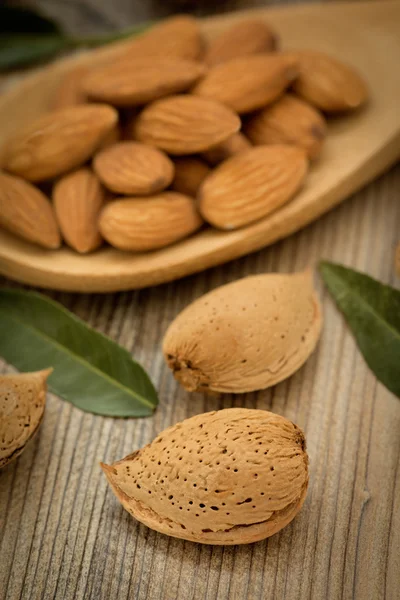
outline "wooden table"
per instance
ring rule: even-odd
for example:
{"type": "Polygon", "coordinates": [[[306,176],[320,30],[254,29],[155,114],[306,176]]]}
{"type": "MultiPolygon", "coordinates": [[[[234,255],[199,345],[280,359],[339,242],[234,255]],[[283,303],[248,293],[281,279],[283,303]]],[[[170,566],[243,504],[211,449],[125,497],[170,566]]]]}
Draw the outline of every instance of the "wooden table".
{"type": "MultiPolygon", "coordinates": [[[[161,356],[161,339],[171,319],[191,300],[219,285],[251,273],[298,270],[323,258],[350,265],[395,286],[393,263],[394,249],[400,237],[400,166],[396,167],[319,221],[271,248],[184,280],[146,290],[104,295],[50,294],[74,312],[130,350],[149,372],[160,393],[160,406],[152,419],[114,420],[83,413],[50,394],[45,419],[39,434],[19,459],[0,473],[0,599],[46,599],[231,600],[374,600],[399,598],[400,549],[400,402],[380,384],[366,366],[345,323],[317,277],[317,285],[323,301],[325,327],[317,351],[297,374],[270,390],[239,396],[210,397],[184,392],[173,379],[161,356]],[[269,540],[248,546],[224,547],[203,546],[162,536],[135,522],[115,500],[99,467],[99,461],[112,462],[151,440],[163,428],[196,413],[234,406],[274,410],[299,424],[306,432],[311,463],[311,484],[304,508],[292,524],[269,540]]],[[[104,16],[102,24],[119,25],[137,10],[140,20],[154,14],[155,3],[81,1],[75,3],[37,2],[71,26],[94,20],[93,10],[104,16]]],[[[12,371],[9,366],[1,362],[2,372],[12,371]]]]}

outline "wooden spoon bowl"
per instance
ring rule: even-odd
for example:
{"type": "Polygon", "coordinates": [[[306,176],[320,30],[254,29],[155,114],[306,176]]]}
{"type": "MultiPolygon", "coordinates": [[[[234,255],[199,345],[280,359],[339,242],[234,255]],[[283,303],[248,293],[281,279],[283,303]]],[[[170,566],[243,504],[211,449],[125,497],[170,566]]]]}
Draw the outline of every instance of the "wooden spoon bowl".
{"type": "MultiPolygon", "coordinates": [[[[90,255],[82,256],[65,247],[56,251],[43,250],[19,239],[4,231],[0,231],[0,273],[19,281],[37,286],[77,292],[106,292],[146,287],[175,279],[233,259],[264,247],[295,232],[329,210],[394,163],[400,157],[400,117],[399,110],[400,88],[400,3],[395,0],[384,0],[379,2],[367,2],[300,5],[254,10],[211,18],[203,21],[204,33],[211,37],[242,18],[253,17],[268,20],[280,34],[285,48],[310,48],[325,51],[354,65],[366,78],[371,90],[371,101],[365,109],[356,114],[331,121],[327,141],[320,160],[313,166],[305,187],[295,199],[263,220],[237,231],[229,232],[206,229],[188,239],[162,250],[141,254],[126,253],[106,246],[90,255]]],[[[15,129],[48,110],[62,76],[77,64],[94,63],[119,51],[124,42],[66,59],[40,70],[6,92],[0,99],[0,143],[15,129]]]]}

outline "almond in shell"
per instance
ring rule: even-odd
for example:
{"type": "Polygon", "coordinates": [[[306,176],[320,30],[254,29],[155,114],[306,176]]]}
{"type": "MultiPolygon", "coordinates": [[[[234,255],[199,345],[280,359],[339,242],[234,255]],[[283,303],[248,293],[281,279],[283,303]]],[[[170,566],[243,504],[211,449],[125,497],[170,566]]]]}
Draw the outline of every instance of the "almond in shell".
{"type": "Polygon", "coordinates": [[[165,153],[151,146],[136,142],[124,141],[111,146],[100,152],[94,157],[93,168],[104,185],[111,191],[119,194],[134,195],[144,195],[156,193],[168,187],[172,181],[174,174],[174,165],[165,153]]]}
{"type": "Polygon", "coordinates": [[[368,88],[362,76],[351,66],[322,52],[307,50],[287,53],[299,61],[299,75],[293,85],[294,91],[306,100],[321,110],[329,113],[339,112],[357,109],[366,103],[368,96],[368,88]]]}
{"type": "Polygon", "coordinates": [[[298,61],[294,56],[279,54],[269,54],[265,53],[237,58],[212,67],[203,79],[193,88],[192,93],[197,95],[215,100],[224,104],[240,114],[251,112],[263,107],[278,98],[292,82],[298,74],[298,61]]]}
{"type": "Polygon", "coordinates": [[[98,223],[99,214],[106,201],[106,194],[97,177],[89,168],[81,168],[66,175],[59,180],[54,187],[53,194],[54,207],[56,215],[64,240],[79,253],[87,253],[99,247],[103,241],[99,232],[98,223]]]}
{"type": "Polygon", "coordinates": [[[99,104],[89,104],[65,108],[50,113],[38,118],[6,142],[3,158],[3,165],[4,169],[31,181],[39,181],[55,177],[82,164],[89,159],[104,139],[116,125],[118,120],[118,113],[110,106],[99,104]]]}
{"type": "Polygon", "coordinates": [[[204,66],[199,63],[180,58],[160,57],[144,57],[126,59],[94,69],[84,80],[84,91],[90,99],[102,102],[106,102],[119,107],[142,105],[161,97],[184,91],[191,87],[205,72],[204,66]]]}
{"type": "Polygon", "coordinates": [[[253,19],[242,19],[236,24],[229,28],[211,41],[208,46],[204,59],[207,64],[214,65],[237,57],[272,51],[276,49],[278,36],[272,29],[270,25],[264,21],[253,19]]]}
{"type": "Polygon", "coordinates": [[[175,173],[172,185],[172,189],[180,193],[195,197],[202,183],[209,173],[210,169],[206,163],[199,158],[193,157],[184,157],[174,159],[175,173]]]}
{"type": "Polygon", "coordinates": [[[248,138],[256,145],[277,144],[292,144],[303,148],[311,159],[317,158],[321,152],[327,129],[325,119],[319,111],[307,102],[291,94],[285,94],[273,104],[266,107],[251,117],[245,125],[244,129],[248,138]]]}
{"type": "Polygon", "coordinates": [[[53,208],[47,197],[37,188],[22,178],[0,172],[0,226],[26,240],[48,249],[55,249],[60,247],[61,239],[53,208]]]}
{"type": "Polygon", "coordinates": [[[266,216],[290,200],[300,188],[307,174],[308,162],[304,150],[293,146],[285,145],[271,145],[254,147],[225,161],[214,170],[204,181],[198,193],[199,209],[205,220],[216,227],[227,230],[235,229],[249,224],[266,216]]]}
{"type": "Polygon", "coordinates": [[[199,543],[222,545],[251,543],[271,536],[290,523],[302,507],[308,486],[308,459],[304,434],[300,428],[285,418],[267,411],[239,408],[231,408],[197,415],[164,430],[151,443],[111,465],[101,464],[112,490],[125,509],[135,518],[150,528],[167,535],[199,543]]]}
{"type": "Polygon", "coordinates": [[[46,399],[46,381],[53,369],[48,369],[37,372],[8,375],[0,375],[0,470],[21,454],[30,440],[34,437],[43,419],[46,399]]]}
{"type": "Polygon", "coordinates": [[[145,108],[136,119],[134,125],[134,137],[140,141],[153,145],[173,155],[183,155],[201,152],[219,144],[226,140],[240,129],[240,120],[234,112],[220,103],[210,99],[188,94],[173,96],[156,101],[145,108]]]}
{"type": "Polygon", "coordinates": [[[322,320],[320,307],[313,285],[311,271],[293,274],[280,274],[274,273],[251,276],[220,287],[196,300],[182,311],[169,326],[163,342],[163,351],[165,358],[175,377],[187,390],[234,393],[241,393],[268,388],[290,376],[303,365],[315,348],[320,334],[322,320]]]}
{"type": "Polygon", "coordinates": [[[148,251],[164,247],[184,238],[196,231],[202,224],[202,220],[196,209],[194,200],[185,195],[174,192],[165,192],[151,197],[118,199],[108,204],[104,209],[100,217],[99,226],[103,237],[112,245],[120,250],[141,251],[148,251]]]}
{"type": "Polygon", "coordinates": [[[203,153],[202,156],[211,166],[214,166],[233,156],[251,148],[251,144],[247,137],[240,132],[233,135],[221,144],[203,153]]]}

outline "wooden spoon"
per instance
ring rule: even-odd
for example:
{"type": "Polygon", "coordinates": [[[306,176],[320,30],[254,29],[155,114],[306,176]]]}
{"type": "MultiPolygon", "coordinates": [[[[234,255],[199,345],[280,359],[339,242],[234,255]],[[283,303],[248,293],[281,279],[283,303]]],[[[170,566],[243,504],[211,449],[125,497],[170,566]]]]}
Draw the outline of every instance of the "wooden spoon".
{"type": "MultiPolygon", "coordinates": [[[[172,280],[236,258],[271,244],[302,228],[336,205],[394,163],[400,155],[400,115],[399,110],[400,88],[400,2],[391,0],[369,2],[296,5],[248,11],[206,19],[203,23],[205,35],[211,37],[244,17],[266,18],[277,30],[286,48],[311,48],[325,51],[354,65],[367,79],[371,92],[371,100],[367,108],[359,113],[331,121],[327,142],[319,162],[313,167],[304,189],[294,200],[263,220],[237,231],[225,232],[208,229],[168,248],[145,254],[126,253],[110,248],[104,248],[91,255],[81,256],[66,248],[55,251],[42,250],[5,232],[0,231],[0,272],[21,282],[49,288],[85,292],[105,292],[144,287],[172,280]]],[[[48,110],[62,75],[78,65],[93,64],[119,52],[125,42],[58,62],[33,75],[4,94],[0,101],[0,142],[18,126],[48,110]]]]}

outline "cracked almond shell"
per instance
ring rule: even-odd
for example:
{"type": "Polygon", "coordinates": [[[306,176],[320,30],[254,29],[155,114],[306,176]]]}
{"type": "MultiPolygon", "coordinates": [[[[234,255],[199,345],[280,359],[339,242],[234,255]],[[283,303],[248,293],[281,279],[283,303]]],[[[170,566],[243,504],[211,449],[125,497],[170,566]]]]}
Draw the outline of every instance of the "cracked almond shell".
{"type": "Polygon", "coordinates": [[[267,388],[289,377],[303,365],[315,348],[320,334],[322,317],[318,299],[313,288],[311,271],[293,274],[266,274],[251,276],[220,287],[204,295],[185,308],[169,326],[163,341],[163,351],[167,364],[172,370],[175,378],[189,391],[241,393],[267,388]]]}
{"type": "Polygon", "coordinates": [[[22,453],[28,441],[34,436],[40,425],[44,414],[47,387],[45,382],[53,369],[48,369],[37,372],[8,375],[0,375],[0,468],[4,467],[22,453]]]}
{"type": "Polygon", "coordinates": [[[308,459],[304,435],[300,428],[282,416],[267,411],[237,408],[231,408],[197,415],[165,430],[150,444],[111,465],[101,465],[114,493],[123,506],[133,517],[154,530],[175,537],[206,544],[227,545],[256,542],[274,534],[290,523],[300,509],[305,499],[308,483],[308,459]]]}

